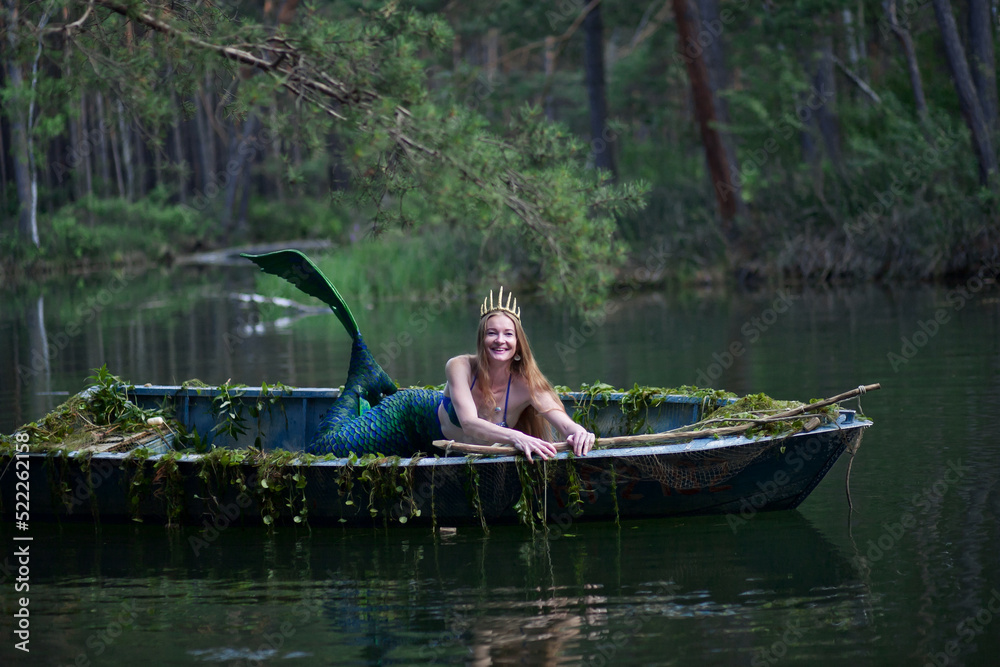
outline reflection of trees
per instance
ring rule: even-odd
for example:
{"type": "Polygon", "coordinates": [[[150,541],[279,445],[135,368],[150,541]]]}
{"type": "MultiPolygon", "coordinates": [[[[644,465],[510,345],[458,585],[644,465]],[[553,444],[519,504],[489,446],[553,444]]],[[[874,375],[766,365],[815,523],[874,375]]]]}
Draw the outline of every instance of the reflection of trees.
{"type": "Polygon", "coordinates": [[[550,600],[544,615],[528,616],[499,614],[476,622],[471,629],[470,658],[465,664],[477,667],[483,667],[496,664],[523,664],[550,665],[566,663],[575,664],[580,662],[578,638],[587,621],[582,614],[569,608],[579,608],[579,600],[563,598],[550,600]]]}
{"type": "MultiPolygon", "coordinates": [[[[989,577],[996,574],[998,546],[995,517],[1000,509],[1000,473],[995,465],[986,460],[976,462],[964,461],[969,468],[958,482],[947,487],[943,494],[922,495],[927,504],[916,510],[917,522],[914,532],[915,548],[913,554],[919,577],[918,643],[911,656],[918,659],[944,651],[950,642],[955,642],[959,652],[954,659],[960,662],[972,652],[989,652],[981,645],[999,636],[991,627],[985,634],[963,635],[959,628],[966,619],[975,618],[989,601],[998,584],[989,577]]],[[[977,428],[970,424],[964,429],[972,440],[977,428]]],[[[948,462],[941,462],[938,470],[947,470],[948,462]]],[[[976,626],[964,625],[966,632],[976,626]]]]}
{"type": "Polygon", "coordinates": [[[44,296],[39,295],[33,303],[29,301],[25,308],[28,349],[28,356],[26,366],[32,370],[31,378],[28,383],[31,394],[30,410],[33,414],[41,415],[52,408],[51,393],[51,362],[48,337],[45,324],[45,315],[44,296]]]}
{"type": "Polygon", "coordinates": [[[148,591],[157,616],[187,630],[196,617],[205,639],[189,646],[258,649],[266,637],[277,637],[284,622],[292,623],[277,657],[287,651],[335,649],[368,664],[386,663],[554,664],[626,660],[635,651],[654,651],[652,642],[703,656],[722,632],[728,647],[748,651],[772,641],[784,623],[795,622],[815,639],[832,626],[865,635],[864,590],[841,554],[795,511],[758,517],[736,534],[718,517],[642,522],[619,529],[612,523],[582,524],[565,533],[534,534],[522,527],[494,527],[486,537],[476,527],[438,534],[407,527],[375,531],[313,528],[311,534],[282,525],[273,536],[262,529],[228,528],[195,555],[187,539],[198,533],[190,528],[164,536],[163,527],[103,526],[100,540],[94,540],[92,526],[72,524],[60,528],[61,557],[38,563],[38,582],[66,576],[100,582],[79,593],[88,605],[111,607],[109,592],[125,584],[148,591]]]}

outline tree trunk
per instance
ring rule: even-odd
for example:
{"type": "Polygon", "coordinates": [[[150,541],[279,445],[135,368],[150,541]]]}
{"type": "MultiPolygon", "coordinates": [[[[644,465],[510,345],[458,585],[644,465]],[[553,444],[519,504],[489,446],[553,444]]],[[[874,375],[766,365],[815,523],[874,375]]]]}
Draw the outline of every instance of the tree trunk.
{"type": "Polygon", "coordinates": [[[239,186],[243,183],[245,188],[249,188],[249,166],[256,153],[257,134],[260,123],[257,113],[251,113],[244,124],[241,132],[234,126],[225,172],[227,176],[225,204],[221,214],[220,225],[227,241],[231,240],[232,233],[236,232],[238,236],[243,230],[239,229],[240,217],[236,216],[234,226],[234,207],[236,203],[236,197],[239,186]]]}
{"type": "Polygon", "coordinates": [[[990,3],[986,0],[969,0],[969,9],[968,22],[969,26],[968,39],[969,63],[972,77],[980,102],[985,122],[991,134],[996,134],[998,119],[997,83],[993,39],[994,23],[991,16],[990,3]]]}
{"type": "Polygon", "coordinates": [[[585,54],[585,69],[589,100],[591,141],[596,168],[608,171],[613,182],[618,177],[615,159],[615,150],[616,138],[607,126],[607,108],[605,78],[603,31],[600,2],[587,14],[583,25],[586,37],[585,54]]]}
{"type": "MultiPolygon", "coordinates": [[[[275,165],[281,165],[281,138],[272,132],[272,139],[269,145],[275,165]]],[[[284,188],[284,172],[279,172],[274,180],[278,199],[280,201],[284,201],[285,197],[284,188]]],[[[277,118],[277,106],[273,105],[269,110],[272,126],[272,128],[278,127],[277,118]]],[[[345,190],[350,184],[350,177],[348,173],[346,181],[345,190]]]]}
{"type": "Polygon", "coordinates": [[[236,237],[242,239],[246,238],[248,229],[248,207],[251,189],[251,176],[250,169],[246,168],[243,172],[242,177],[241,201],[236,221],[236,237]]]}
{"type": "Polygon", "coordinates": [[[210,188],[213,184],[212,178],[214,163],[208,156],[214,145],[212,133],[208,129],[207,115],[212,112],[203,102],[203,95],[196,93],[195,98],[195,124],[197,137],[193,144],[196,162],[198,166],[198,189],[205,197],[209,197],[210,188]]]}
{"type": "Polygon", "coordinates": [[[863,2],[858,1],[857,17],[848,6],[841,9],[841,19],[844,27],[848,61],[853,71],[857,72],[862,79],[867,79],[866,52],[865,44],[864,7],[863,2]]]}
{"type": "MultiPolygon", "coordinates": [[[[0,113],[0,205],[4,211],[8,210],[7,183],[8,185],[7,164],[7,158],[8,154],[6,146],[5,135],[7,128],[6,119],[0,113]]],[[[2,72],[3,68],[0,68],[0,90],[4,84],[2,72]]]]}
{"type": "Polygon", "coordinates": [[[977,157],[981,184],[986,185],[997,172],[997,160],[988,128],[982,112],[982,106],[976,92],[959,37],[955,20],[952,11],[950,0],[932,0],[936,18],[939,25],[946,56],[958,97],[961,112],[970,130],[973,147],[977,157]]]}
{"type": "MultiPolygon", "coordinates": [[[[61,157],[50,161],[51,168],[56,170],[57,181],[61,184],[65,176],[69,175],[70,181],[67,188],[73,195],[67,199],[78,202],[83,196],[83,183],[78,171],[82,155],[83,140],[86,132],[82,114],[79,118],[74,118],[68,113],[69,144],[62,152],[61,157]]],[[[68,79],[72,76],[72,70],[70,58],[71,52],[68,47],[64,52],[63,69],[68,79]]],[[[70,103],[67,99],[67,108],[70,103]]]]}
{"type": "MultiPolygon", "coordinates": [[[[30,239],[37,247],[39,243],[37,229],[33,225],[31,186],[31,177],[29,171],[29,145],[27,133],[27,124],[25,110],[18,108],[10,110],[11,154],[17,195],[19,203],[18,218],[18,229],[22,239],[30,239]]],[[[11,88],[20,88],[23,83],[19,62],[7,61],[7,75],[11,88]]],[[[15,40],[13,28],[8,34],[11,41],[15,40]]]]}
{"type": "MultiPolygon", "coordinates": [[[[544,64],[545,82],[551,81],[555,72],[556,50],[556,38],[553,36],[546,36],[544,44],[544,64]]],[[[543,106],[546,117],[549,121],[555,121],[554,108],[554,97],[551,91],[551,88],[547,88],[544,92],[543,106]]]]}
{"type": "Polygon", "coordinates": [[[900,43],[906,63],[909,77],[915,100],[915,105],[918,116],[921,120],[925,120],[927,115],[927,105],[913,40],[910,31],[899,24],[896,9],[896,0],[888,0],[884,5],[890,28],[900,43]]]}
{"type": "Polygon", "coordinates": [[[122,102],[118,99],[117,106],[117,111],[119,128],[121,137],[121,163],[124,174],[124,197],[130,202],[135,200],[135,164],[133,156],[133,149],[131,139],[131,124],[126,121],[124,109],[122,102]]]}
{"type": "Polygon", "coordinates": [[[111,181],[109,159],[109,153],[107,137],[111,127],[107,120],[107,116],[105,113],[102,93],[97,92],[95,96],[97,115],[97,122],[95,126],[95,130],[98,134],[98,167],[101,178],[100,196],[107,196],[111,186],[111,181]]]}
{"type": "Polygon", "coordinates": [[[815,116],[817,125],[823,140],[824,147],[828,156],[835,167],[839,171],[841,167],[841,158],[838,119],[835,112],[836,102],[836,81],[834,75],[833,52],[832,38],[828,36],[820,39],[820,46],[815,63],[815,72],[813,80],[814,90],[821,94],[824,101],[816,111],[815,116]]]}
{"type": "Polygon", "coordinates": [[[491,28],[487,31],[485,60],[486,62],[485,70],[487,80],[491,82],[495,80],[497,72],[499,53],[499,30],[496,28],[491,28]]]}
{"type": "MultiPolygon", "coordinates": [[[[110,145],[112,159],[115,172],[118,194],[119,198],[126,199],[125,183],[122,171],[122,163],[118,145],[117,133],[111,130],[110,145]]],[[[113,128],[113,124],[109,123],[109,126],[113,128]]]]}
{"type": "Polygon", "coordinates": [[[175,92],[171,86],[170,98],[175,120],[169,131],[172,137],[173,158],[177,176],[177,185],[180,204],[186,204],[188,197],[188,171],[186,156],[183,149],[182,132],[183,123],[175,92]]]}
{"type": "MultiPolygon", "coordinates": [[[[35,173],[30,132],[32,122],[33,100],[29,100],[27,107],[15,100],[14,109],[10,112],[11,122],[11,146],[16,188],[19,202],[18,226],[21,237],[28,239],[38,248],[39,244],[36,215],[37,207],[37,177],[35,173]]],[[[16,21],[18,10],[15,0],[5,0],[9,55],[5,62],[9,86],[20,94],[24,81],[21,65],[17,60],[18,46],[18,38],[16,21]]],[[[35,87],[38,58],[41,47],[34,60],[31,93],[33,94],[35,87]]]]}
{"type": "Polygon", "coordinates": [[[724,236],[731,247],[736,238],[736,232],[734,224],[740,198],[739,187],[730,168],[720,133],[716,126],[718,119],[703,50],[697,38],[701,31],[701,22],[692,0],[672,0],[678,33],[678,57],[685,63],[692,90],[692,97],[711,179],[714,185],[721,221],[721,228],[724,236]]]}
{"type": "Polygon", "coordinates": [[[92,160],[95,149],[93,144],[92,135],[89,129],[89,118],[87,101],[85,92],[81,92],[80,101],[80,126],[82,131],[83,141],[80,146],[84,175],[84,196],[89,196],[93,195],[93,183],[92,160]]]}
{"type": "MultiPolygon", "coordinates": [[[[724,45],[721,34],[705,46],[703,55],[708,73],[708,79],[717,120],[722,127],[716,127],[722,147],[725,152],[726,160],[731,174],[739,174],[739,164],[734,144],[731,135],[723,128],[728,126],[730,122],[727,103],[719,92],[730,87],[730,76],[725,60],[724,45]]],[[[722,26],[718,0],[697,0],[698,17],[701,25],[722,26]]],[[[744,213],[744,204],[741,196],[737,196],[735,200],[737,205],[737,214],[744,213]]]]}

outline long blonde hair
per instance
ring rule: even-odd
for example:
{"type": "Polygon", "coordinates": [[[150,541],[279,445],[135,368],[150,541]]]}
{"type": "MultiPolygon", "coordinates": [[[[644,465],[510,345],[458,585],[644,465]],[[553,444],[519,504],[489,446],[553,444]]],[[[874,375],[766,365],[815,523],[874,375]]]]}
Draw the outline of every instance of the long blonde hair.
{"type": "MultiPolygon", "coordinates": [[[[473,360],[472,367],[473,376],[480,379],[472,391],[478,392],[482,402],[491,410],[498,406],[490,388],[492,384],[490,373],[489,358],[485,342],[487,323],[493,315],[502,314],[506,316],[513,322],[517,342],[514,360],[511,361],[510,373],[523,379],[532,395],[548,393],[559,403],[559,399],[551,384],[540,370],[535,360],[527,337],[518,319],[500,311],[494,311],[480,318],[477,335],[477,353],[473,360]]],[[[532,405],[528,405],[522,412],[517,423],[513,428],[529,435],[549,441],[554,440],[551,425],[532,405]]]]}

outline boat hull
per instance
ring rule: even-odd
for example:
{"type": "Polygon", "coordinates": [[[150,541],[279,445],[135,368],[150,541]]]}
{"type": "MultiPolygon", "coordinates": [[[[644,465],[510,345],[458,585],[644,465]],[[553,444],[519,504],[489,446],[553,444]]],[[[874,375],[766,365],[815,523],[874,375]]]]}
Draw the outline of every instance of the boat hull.
{"type": "MultiPolygon", "coordinates": [[[[731,523],[747,520],[758,512],[797,508],[845,451],[856,452],[869,421],[855,419],[854,412],[844,410],[837,423],[793,435],[756,438],[699,438],[680,443],[594,451],[584,458],[563,454],[547,462],[530,464],[517,457],[429,456],[354,464],[345,459],[325,460],[258,458],[253,462],[220,459],[217,455],[31,453],[19,455],[0,482],[0,498],[5,519],[19,510],[15,475],[27,470],[31,520],[142,521],[201,525],[203,538],[231,525],[291,523],[367,525],[421,524],[443,526],[521,522],[565,529],[574,522],[704,514],[727,514],[731,523]]],[[[563,398],[570,410],[585,410],[599,435],[613,435],[640,422],[646,430],[663,431],[699,420],[706,407],[702,400],[675,396],[624,418],[617,394],[597,400],[570,393],[563,398]]],[[[294,390],[252,430],[235,438],[219,435],[213,444],[224,449],[245,446],[240,440],[265,434],[264,443],[292,451],[300,450],[311,436],[309,429],[337,395],[335,390],[294,390]]],[[[139,388],[132,399],[146,407],[170,400],[181,423],[207,434],[215,423],[211,405],[215,390],[182,390],[175,388],[139,388]]],[[[239,400],[257,400],[252,394],[239,400]]]]}

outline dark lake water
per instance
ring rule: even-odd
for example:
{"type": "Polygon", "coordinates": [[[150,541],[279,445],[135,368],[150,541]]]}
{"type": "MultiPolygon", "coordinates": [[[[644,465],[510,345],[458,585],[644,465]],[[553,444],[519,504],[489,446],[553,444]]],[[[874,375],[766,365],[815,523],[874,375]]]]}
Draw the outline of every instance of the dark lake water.
{"type": "MultiPolygon", "coordinates": [[[[522,301],[524,322],[543,369],[554,383],[574,386],[599,380],[620,386],[702,384],[799,400],[829,396],[862,384],[881,382],[883,389],[862,397],[863,412],[874,420],[852,467],[850,513],[845,493],[845,458],[798,510],[757,515],[738,527],[720,517],[579,524],[556,539],[520,527],[468,528],[436,535],[427,529],[230,528],[207,548],[192,548],[193,528],[170,530],[154,525],[31,524],[31,654],[14,650],[15,574],[0,569],[0,661],[55,665],[120,664],[506,664],[993,665],[1000,652],[1000,294],[995,284],[973,281],[958,286],[799,292],[631,294],[611,303],[604,319],[587,324],[571,314],[522,301]]],[[[195,377],[209,383],[279,381],[295,386],[338,386],[346,374],[350,340],[333,317],[235,299],[255,291],[255,269],[184,269],[0,293],[0,433],[36,418],[82,387],[90,370],[102,364],[132,383],[177,383],[195,377]]],[[[442,383],[445,359],[471,349],[479,308],[472,300],[442,299],[353,305],[367,343],[401,385],[442,383]]],[[[0,553],[11,563],[14,530],[0,524],[0,553]]]]}

